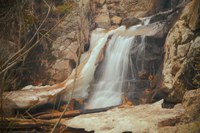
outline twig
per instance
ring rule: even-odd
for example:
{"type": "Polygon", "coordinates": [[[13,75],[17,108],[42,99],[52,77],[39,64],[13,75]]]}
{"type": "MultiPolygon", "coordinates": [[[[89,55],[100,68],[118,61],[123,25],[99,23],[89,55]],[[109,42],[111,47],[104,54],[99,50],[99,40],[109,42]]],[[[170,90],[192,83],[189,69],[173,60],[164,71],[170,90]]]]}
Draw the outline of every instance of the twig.
{"type": "MultiPolygon", "coordinates": [[[[51,132],[52,133],[54,133],[57,127],[65,113],[66,112],[69,105],[72,99],[74,90],[76,86],[76,82],[77,72],[78,63],[80,59],[79,57],[78,60],[76,64],[75,70],[75,74],[74,79],[73,86],[70,96],[68,100],[68,104],[66,106],[64,110],[60,116],[59,119],[54,126],[51,132]]],[[[79,54],[81,50],[79,48],[79,54]]]]}
{"type": "MultiPolygon", "coordinates": [[[[3,67],[0,67],[1,68],[3,68],[6,64],[7,66],[8,62],[10,65],[5,68],[6,69],[1,70],[0,75],[6,71],[11,68],[16,64],[18,60],[29,52],[40,42],[42,38],[46,37],[46,35],[50,33],[65,17],[66,16],[63,16],[58,23],[56,23],[54,27],[53,27],[48,31],[44,34],[42,34],[41,39],[40,37],[36,43],[35,43],[27,50],[16,58],[13,62],[9,63],[9,62],[13,58],[21,52],[23,51],[26,45],[12,56],[9,60],[8,58],[8,61],[5,62],[2,66],[3,67]]],[[[48,13],[49,15],[49,12],[48,13]]],[[[38,30],[37,31],[38,33],[38,30]]]]}
{"type": "MultiPolygon", "coordinates": [[[[60,22],[62,22],[62,21],[66,16],[65,14],[51,29],[41,36],[39,40],[35,43],[32,45],[32,47],[27,50],[27,52],[26,51],[16,58],[15,61],[11,62],[10,64],[11,64],[16,61],[20,59],[22,56],[31,50],[33,49],[31,48],[34,48],[41,40],[42,39],[53,30],[55,29],[60,22]]],[[[18,51],[10,58],[0,67],[1,69],[10,62],[10,60],[14,59],[13,58],[24,50],[24,47],[18,51]]],[[[10,68],[7,68],[7,67],[0,72],[0,74],[1,74],[7,70],[14,66],[15,65],[9,65],[8,67],[10,68]]]]}
{"type": "Polygon", "coordinates": [[[34,122],[38,122],[37,121],[27,110],[26,113],[34,122]]]}
{"type": "MultiPolygon", "coordinates": [[[[6,66],[12,59],[13,61],[13,58],[22,52],[31,41],[32,43],[32,41],[35,37],[39,31],[40,29],[41,28],[48,17],[50,12],[51,8],[48,3],[44,0],[43,0],[48,7],[48,11],[47,14],[40,25],[37,29],[33,36],[28,42],[27,44],[26,44],[18,51],[4,63],[1,67],[2,68],[6,66]]],[[[27,51],[28,51],[28,53],[32,48],[33,47],[38,43],[38,40],[36,44],[35,42],[34,46],[33,44],[30,50],[30,47],[27,51]]],[[[23,54],[18,57],[21,57],[25,54],[23,54]]],[[[2,70],[4,71],[8,70],[6,69],[2,70]]],[[[12,66],[10,65],[8,66],[12,67],[13,65],[12,66]]],[[[2,73],[1,71],[0,75],[2,73]]],[[[17,56],[17,58],[16,61],[18,58],[17,56]]],[[[26,51],[24,52],[26,53],[26,51]]]]}

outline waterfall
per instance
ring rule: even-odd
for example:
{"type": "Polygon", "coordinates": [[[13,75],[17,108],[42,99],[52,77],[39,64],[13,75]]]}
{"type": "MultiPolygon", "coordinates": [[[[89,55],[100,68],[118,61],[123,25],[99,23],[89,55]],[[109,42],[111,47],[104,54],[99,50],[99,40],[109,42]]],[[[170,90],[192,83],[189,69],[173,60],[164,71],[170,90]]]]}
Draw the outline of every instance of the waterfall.
{"type": "MultiPolygon", "coordinates": [[[[109,41],[107,48],[106,47],[105,57],[102,63],[101,62],[102,69],[101,71],[102,73],[98,79],[97,83],[95,83],[89,99],[86,105],[86,108],[94,109],[95,108],[101,108],[118,105],[121,104],[122,91],[124,83],[127,80],[132,80],[127,78],[129,65],[129,52],[132,46],[137,40],[135,40],[135,36],[127,36],[123,34],[121,30],[120,32],[115,32],[114,34],[109,41]]],[[[135,31],[142,25],[138,25],[131,27],[127,30],[124,30],[123,32],[130,31],[135,31]]],[[[145,46],[144,36],[142,36],[142,40],[140,44],[141,47],[140,50],[144,51],[144,49],[143,42],[145,46]]],[[[144,25],[148,25],[150,18],[144,20],[144,25]]],[[[91,38],[91,40],[95,40],[97,38],[91,38]]]]}
{"type": "Polygon", "coordinates": [[[130,48],[132,43],[134,39],[134,37],[123,37],[118,34],[113,35],[113,36],[109,42],[107,49],[106,48],[105,58],[101,65],[103,65],[105,69],[104,68],[103,73],[98,82],[95,86],[94,91],[89,101],[89,108],[99,108],[111,106],[120,104],[121,102],[122,91],[121,90],[123,85],[123,81],[125,80],[127,74],[128,66],[128,57],[130,48]]]}
{"type": "MultiPolygon", "coordinates": [[[[104,29],[101,29],[99,28],[93,31],[92,35],[93,37],[91,40],[91,46],[89,52],[88,50],[89,55],[83,55],[82,59],[81,60],[82,62],[86,61],[86,62],[83,67],[80,73],[80,78],[81,76],[82,81],[79,86],[78,84],[77,87],[74,92],[73,98],[84,98],[88,97],[88,90],[90,82],[93,80],[93,76],[96,68],[96,64],[95,64],[99,54],[100,54],[101,49],[104,47],[109,36],[115,34],[113,33],[119,32],[125,30],[125,27],[123,26],[120,27],[114,30],[112,30],[106,33],[104,29]],[[88,57],[88,61],[87,59],[88,57]]],[[[68,81],[71,82],[71,81],[72,80],[68,81]]]]}

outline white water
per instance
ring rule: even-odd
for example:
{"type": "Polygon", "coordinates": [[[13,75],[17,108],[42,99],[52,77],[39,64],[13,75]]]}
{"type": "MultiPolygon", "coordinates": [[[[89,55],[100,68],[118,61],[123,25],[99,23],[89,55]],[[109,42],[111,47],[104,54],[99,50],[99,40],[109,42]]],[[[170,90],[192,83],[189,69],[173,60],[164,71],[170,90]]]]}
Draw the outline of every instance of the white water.
{"type": "MultiPolygon", "coordinates": [[[[92,109],[97,108],[101,108],[118,105],[121,104],[122,91],[123,85],[123,81],[126,80],[127,70],[128,72],[129,57],[129,53],[132,43],[134,43],[134,36],[125,36],[124,37],[123,32],[130,31],[135,31],[140,25],[136,25],[120,33],[119,32],[115,32],[115,34],[114,34],[109,42],[108,47],[107,46],[105,57],[102,64],[100,64],[104,66],[103,73],[98,82],[94,87],[93,91],[86,106],[86,108],[92,109]]],[[[146,25],[148,24],[150,19],[148,19],[144,21],[145,26],[146,25]]],[[[96,38],[91,38],[92,41],[96,40],[96,38]]],[[[144,37],[142,37],[142,42],[140,43],[144,42],[144,37]]]]}
{"type": "Polygon", "coordinates": [[[94,91],[88,103],[89,105],[88,109],[89,108],[99,108],[117,105],[121,103],[121,99],[122,91],[121,92],[122,86],[123,80],[124,80],[127,73],[128,65],[128,58],[129,52],[132,42],[134,39],[134,37],[121,37],[120,35],[116,34],[111,38],[111,39],[106,50],[105,58],[102,65],[106,68],[105,69],[101,78],[97,85],[95,86],[94,91]]]}
{"type": "Polygon", "coordinates": [[[107,40],[109,36],[117,32],[124,31],[126,27],[122,26],[114,30],[112,30],[106,33],[106,31],[102,29],[97,29],[92,33],[93,39],[91,39],[91,46],[89,52],[88,50],[88,55],[86,52],[86,55],[83,55],[82,63],[85,59],[86,60],[87,57],[83,57],[85,56],[89,56],[89,58],[81,71],[80,76],[82,79],[82,80],[81,84],[77,86],[77,87],[74,91],[73,98],[82,98],[84,99],[88,97],[88,90],[90,82],[93,80],[94,73],[96,68],[96,60],[97,60],[100,53],[100,52],[105,45],[107,40]]]}

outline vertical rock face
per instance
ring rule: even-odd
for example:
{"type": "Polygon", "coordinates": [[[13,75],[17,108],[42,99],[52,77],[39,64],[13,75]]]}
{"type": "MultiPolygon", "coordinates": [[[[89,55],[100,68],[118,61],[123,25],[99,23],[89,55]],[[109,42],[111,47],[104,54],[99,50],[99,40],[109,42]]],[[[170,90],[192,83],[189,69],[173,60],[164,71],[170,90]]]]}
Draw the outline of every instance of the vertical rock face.
{"type": "Polygon", "coordinates": [[[90,15],[89,10],[90,12],[90,1],[86,0],[83,0],[78,3],[76,3],[77,8],[73,9],[64,19],[57,27],[54,31],[55,39],[52,44],[51,53],[49,54],[53,55],[54,59],[52,62],[47,61],[45,65],[46,69],[46,73],[49,74],[49,84],[53,84],[58,83],[63,81],[70,75],[78,60],[78,50],[81,49],[81,52],[84,52],[84,48],[87,43],[88,43],[89,39],[89,33],[90,15]]]}
{"type": "Polygon", "coordinates": [[[156,9],[155,7],[157,3],[158,5],[158,1],[156,0],[145,0],[147,1],[143,0],[121,0],[120,4],[121,6],[121,10],[124,12],[125,16],[129,17],[132,16],[138,17],[142,17],[156,13],[156,9]]]}
{"type": "Polygon", "coordinates": [[[200,29],[200,1],[196,0],[194,0],[189,4],[188,5],[184,10],[182,17],[188,24],[189,28],[193,31],[200,29]]]}
{"type": "Polygon", "coordinates": [[[186,90],[190,89],[194,89],[199,87],[199,76],[198,76],[200,71],[199,67],[198,67],[200,63],[199,56],[199,52],[200,48],[198,42],[199,44],[199,31],[198,33],[199,25],[199,15],[200,5],[198,0],[192,0],[184,9],[180,18],[173,27],[168,34],[165,44],[165,54],[163,70],[163,86],[164,90],[169,92],[169,95],[167,100],[171,102],[181,102],[184,94],[186,90]]]}

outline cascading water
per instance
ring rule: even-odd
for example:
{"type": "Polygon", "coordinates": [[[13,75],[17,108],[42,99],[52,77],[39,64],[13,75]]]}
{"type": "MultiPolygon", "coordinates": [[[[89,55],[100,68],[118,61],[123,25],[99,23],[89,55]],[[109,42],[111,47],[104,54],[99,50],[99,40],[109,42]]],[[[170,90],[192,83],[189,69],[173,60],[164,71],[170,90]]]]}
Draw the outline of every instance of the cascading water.
{"type": "MultiPolygon", "coordinates": [[[[97,83],[95,84],[92,92],[88,102],[86,108],[94,109],[95,108],[101,108],[118,105],[121,104],[122,91],[125,80],[131,80],[127,78],[128,73],[129,59],[129,52],[131,48],[135,41],[135,36],[127,36],[123,34],[121,30],[120,32],[116,32],[112,37],[108,44],[108,46],[106,50],[105,57],[101,65],[103,66],[102,74],[100,76],[97,83]]],[[[127,30],[124,30],[123,32],[130,31],[135,31],[141,25],[137,25],[132,27],[127,30]]],[[[149,18],[144,21],[145,26],[149,23],[149,18]]],[[[141,43],[145,41],[143,36],[142,39],[141,43]]],[[[144,49],[143,47],[140,49],[144,49]]]]}
{"type": "Polygon", "coordinates": [[[105,54],[106,55],[104,60],[102,64],[105,68],[102,76],[96,85],[94,89],[94,92],[92,96],[89,101],[89,104],[90,108],[99,108],[111,106],[120,104],[121,102],[121,97],[122,93],[121,88],[122,90],[123,81],[125,80],[128,68],[128,58],[129,52],[132,42],[135,39],[132,37],[127,38],[125,37],[121,37],[120,35],[116,34],[111,38],[111,39],[108,45],[108,47],[105,54]]]}

